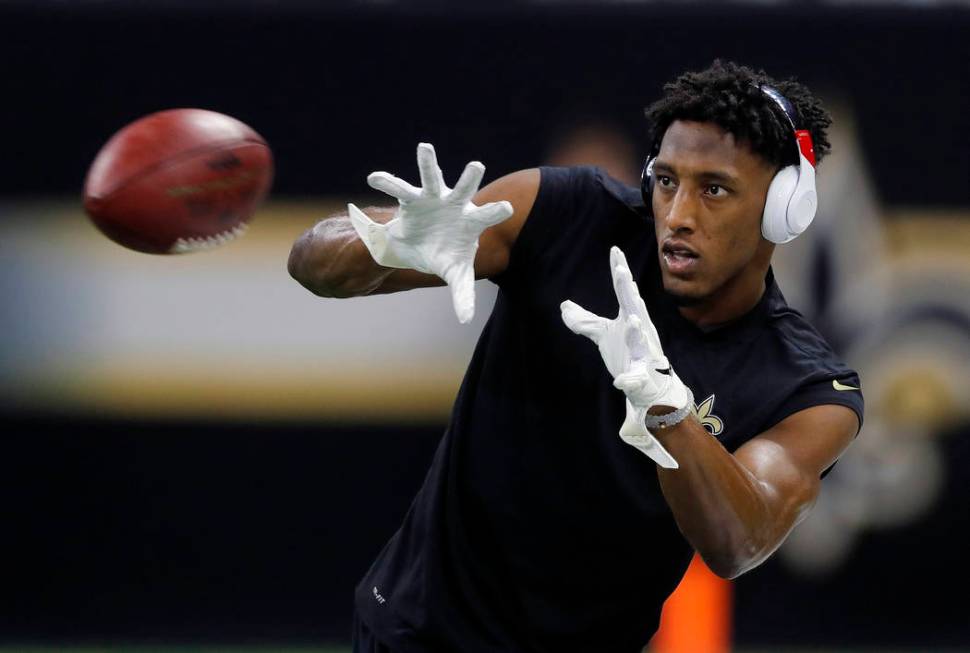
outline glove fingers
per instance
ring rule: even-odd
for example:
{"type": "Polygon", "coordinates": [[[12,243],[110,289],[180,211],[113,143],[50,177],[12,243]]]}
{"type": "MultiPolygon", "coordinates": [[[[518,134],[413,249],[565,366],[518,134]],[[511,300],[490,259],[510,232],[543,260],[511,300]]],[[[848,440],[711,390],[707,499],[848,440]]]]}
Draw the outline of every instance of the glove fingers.
{"type": "Polygon", "coordinates": [[[613,386],[625,393],[637,393],[644,387],[645,381],[642,375],[630,372],[621,374],[614,379],[613,386]]]}
{"type": "Polygon", "coordinates": [[[638,361],[648,357],[650,353],[646,337],[641,320],[635,315],[629,315],[626,322],[625,341],[630,353],[631,360],[638,361]]]}
{"type": "Polygon", "coordinates": [[[634,280],[625,256],[620,248],[613,246],[611,250],[611,271],[613,278],[615,291],[623,309],[629,314],[637,315],[645,323],[650,321],[646,306],[639,292],[637,284],[634,280]]]}
{"type": "Polygon", "coordinates": [[[639,315],[640,311],[637,299],[639,295],[637,287],[632,277],[630,270],[624,265],[619,265],[612,270],[614,283],[614,288],[622,314],[627,315],[639,315]]]}
{"type": "Polygon", "coordinates": [[[567,300],[561,303],[562,318],[566,326],[575,333],[589,338],[594,342],[598,344],[606,328],[607,320],[590,312],[571,301],[567,300]]]}
{"type": "Polygon", "coordinates": [[[645,345],[649,348],[650,354],[655,358],[663,358],[663,352],[658,332],[649,315],[647,308],[641,298],[640,301],[641,318],[645,340],[645,345]]]}
{"type": "Polygon", "coordinates": [[[417,151],[417,157],[420,177],[424,196],[441,197],[445,189],[445,186],[441,170],[437,163],[436,154],[433,145],[426,143],[419,143],[417,151]]]}
{"type": "Polygon", "coordinates": [[[508,218],[513,214],[514,210],[511,204],[507,201],[500,201],[486,204],[468,214],[469,218],[473,219],[487,227],[500,223],[508,218]]]}
{"type": "Polygon", "coordinates": [[[465,324],[471,321],[474,315],[475,304],[474,287],[474,270],[471,264],[451,267],[446,271],[443,278],[448,285],[452,295],[454,309],[460,323],[465,324]]]}
{"type": "Polygon", "coordinates": [[[662,356],[662,349],[658,333],[650,317],[649,312],[629,269],[624,253],[617,247],[612,247],[611,252],[611,264],[615,290],[622,312],[639,317],[646,339],[645,345],[649,347],[652,357],[662,356]]]}
{"type": "Polygon", "coordinates": [[[485,167],[481,162],[473,161],[466,165],[459,179],[452,190],[451,196],[459,204],[463,205],[472,199],[472,198],[477,191],[482,180],[485,171],[485,167]]]}
{"type": "Polygon", "coordinates": [[[610,262],[611,270],[621,266],[630,269],[625,256],[625,255],[619,247],[613,246],[610,251],[610,262]]]}
{"type": "Polygon", "coordinates": [[[648,371],[640,371],[626,372],[617,376],[614,380],[614,386],[624,392],[632,402],[639,406],[648,407],[652,402],[653,398],[657,395],[658,387],[650,377],[648,371]]]}
{"type": "Polygon", "coordinates": [[[408,201],[418,199],[422,191],[403,180],[386,172],[378,171],[370,174],[367,179],[368,184],[374,189],[389,195],[401,201],[408,201]]]}

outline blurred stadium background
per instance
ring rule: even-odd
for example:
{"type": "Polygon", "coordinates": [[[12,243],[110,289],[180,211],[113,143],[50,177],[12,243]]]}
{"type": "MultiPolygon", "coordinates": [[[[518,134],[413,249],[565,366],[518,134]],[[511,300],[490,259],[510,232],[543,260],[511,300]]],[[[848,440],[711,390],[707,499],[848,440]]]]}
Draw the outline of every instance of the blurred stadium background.
{"type": "Polygon", "coordinates": [[[970,538],[970,142],[967,136],[970,14],[965,3],[872,1],[688,3],[553,1],[408,2],[8,0],[0,3],[3,151],[0,161],[0,429],[0,530],[0,649],[120,650],[346,650],[354,584],[399,522],[426,470],[495,288],[480,281],[476,321],[459,327],[443,290],[344,301],[316,299],[290,280],[284,267],[290,244],[302,231],[347,202],[380,202],[363,181],[376,168],[414,178],[414,147],[421,139],[435,144],[447,178],[476,157],[488,165],[487,179],[541,163],[596,163],[633,182],[645,149],[642,109],[671,77],[720,56],[802,79],[827,99],[836,117],[833,154],[820,168],[821,212],[808,235],[778,250],[776,270],[789,301],[809,316],[862,374],[869,412],[863,433],[826,482],[817,510],[772,560],[734,583],[714,586],[704,608],[687,603],[687,623],[719,634],[704,644],[657,639],[656,651],[970,650],[966,562],[970,538]],[[81,214],[79,195],[86,167],[112,132],[145,113],[184,105],[214,109],[245,120],[269,139],[278,161],[275,193],[244,239],[215,252],[184,257],[155,257],[128,252],[100,236],[81,214]]]}

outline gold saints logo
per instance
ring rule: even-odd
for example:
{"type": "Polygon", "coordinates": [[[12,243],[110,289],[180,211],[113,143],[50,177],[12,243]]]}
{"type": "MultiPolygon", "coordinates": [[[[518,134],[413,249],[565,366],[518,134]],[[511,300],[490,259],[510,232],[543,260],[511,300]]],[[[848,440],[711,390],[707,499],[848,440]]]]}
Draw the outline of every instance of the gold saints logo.
{"type": "Polygon", "coordinates": [[[724,425],[722,419],[712,413],[716,394],[712,394],[695,407],[695,415],[700,423],[714,436],[718,436],[723,431],[724,425]]]}

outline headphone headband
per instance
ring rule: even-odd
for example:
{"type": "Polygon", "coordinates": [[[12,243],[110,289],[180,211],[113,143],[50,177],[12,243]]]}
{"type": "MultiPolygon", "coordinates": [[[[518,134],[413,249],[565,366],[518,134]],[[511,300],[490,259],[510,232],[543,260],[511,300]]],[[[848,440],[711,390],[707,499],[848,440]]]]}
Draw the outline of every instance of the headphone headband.
{"type": "Polygon", "coordinates": [[[778,105],[781,109],[791,127],[793,132],[797,130],[794,119],[795,111],[793,106],[778,90],[771,86],[762,84],[757,86],[760,90],[778,105]]]}
{"type": "Polygon", "coordinates": [[[798,152],[806,158],[813,167],[816,165],[813,142],[809,131],[797,128],[795,122],[796,111],[790,101],[775,88],[766,84],[762,84],[756,86],[780,108],[791,128],[795,138],[798,152]]]}

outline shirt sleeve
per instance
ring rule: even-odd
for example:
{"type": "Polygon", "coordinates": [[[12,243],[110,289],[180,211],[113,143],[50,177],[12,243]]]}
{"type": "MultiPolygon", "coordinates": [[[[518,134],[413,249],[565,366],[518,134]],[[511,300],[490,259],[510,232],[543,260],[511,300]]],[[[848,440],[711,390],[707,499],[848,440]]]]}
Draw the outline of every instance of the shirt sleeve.
{"type": "Polygon", "coordinates": [[[575,226],[587,210],[588,206],[599,194],[592,192],[598,182],[600,170],[590,166],[568,167],[556,167],[542,166],[540,170],[540,184],[534,204],[511,250],[507,270],[491,278],[497,285],[504,286],[526,276],[540,259],[548,255],[564,239],[575,237],[570,226],[575,226]]]}
{"type": "MultiPolygon", "coordinates": [[[[864,417],[864,399],[858,374],[854,370],[826,373],[800,386],[798,390],[787,398],[774,412],[767,423],[774,425],[791,415],[804,409],[820,405],[842,405],[854,411],[858,419],[857,436],[861,429],[864,417]]],[[[825,477],[835,465],[834,463],[821,473],[821,479],[825,477]]]]}

